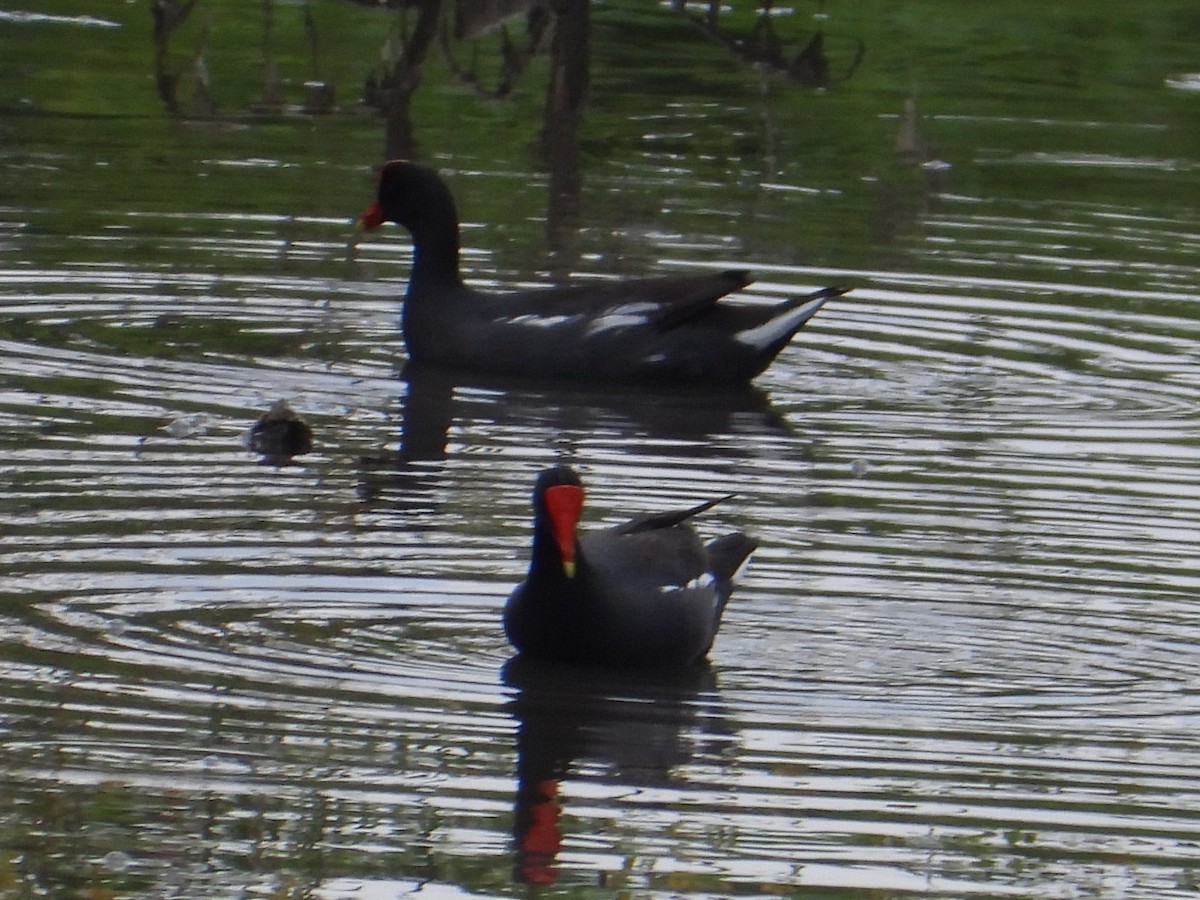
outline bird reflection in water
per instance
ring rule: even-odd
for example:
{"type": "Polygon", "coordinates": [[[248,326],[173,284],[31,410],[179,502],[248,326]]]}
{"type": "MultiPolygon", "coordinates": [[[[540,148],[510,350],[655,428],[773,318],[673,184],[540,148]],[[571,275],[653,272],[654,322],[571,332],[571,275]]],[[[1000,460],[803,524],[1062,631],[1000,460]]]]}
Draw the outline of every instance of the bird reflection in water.
{"type": "Polygon", "coordinates": [[[559,787],[585,762],[603,768],[604,774],[586,777],[636,788],[677,785],[681,782],[674,770],[701,755],[711,755],[734,734],[724,717],[715,674],[707,664],[669,671],[615,671],[547,662],[519,656],[509,660],[502,672],[503,683],[516,692],[507,708],[517,721],[517,785],[514,820],[514,881],[527,884],[549,884],[559,879],[558,855],[563,845],[562,816],[564,801],[559,787]]]}
{"type": "MultiPolygon", "coordinates": [[[[708,459],[719,465],[753,454],[763,439],[789,435],[792,429],[783,414],[772,406],[766,391],[749,384],[721,390],[684,388],[590,387],[582,384],[474,375],[410,362],[404,366],[402,379],[407,389],[399,401],[399,427],[394,450],[380,451],[361,457],[359,495],[370,502],[386,496],[390,503],[405,505],[409,498],[429,495],[428,483],[438,479],[441,465],[452,455],[448,447],[455,424],[465,422],[488,423],[494,430],[532,435],[592,435],[599,431],[636,437],[642,443],[669,445],[676,456],[708,459]]],[[[797,453],[807,453],[808,445],[797,441],[797,453]]]]}

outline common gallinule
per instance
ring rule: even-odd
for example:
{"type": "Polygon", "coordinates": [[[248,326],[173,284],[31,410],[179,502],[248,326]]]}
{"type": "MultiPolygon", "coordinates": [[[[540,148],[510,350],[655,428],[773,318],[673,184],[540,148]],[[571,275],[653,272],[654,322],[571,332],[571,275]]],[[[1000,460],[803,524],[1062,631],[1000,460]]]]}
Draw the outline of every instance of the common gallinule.
{"type": "Polygon", "coordinates": [[[585,491],[575,470],[560,465],[540,473],[533,493],[534,527],[532,555],[527,577],[508,597],[503,618],[507,638],[520,653],[536,657],[591,664],[655,667],[682,666],[700,661],[709,651],[733,586],[733,576],[756,546],[754,539],[735,531],[704,544],[686,521],[726,498],[709,501],[688,509],[636,518],[624,524],[580,535],[576,533],[585,491]]]}
{"type": "Polygon", "coordinates": [[[370,230],[389,220],[411,231],[415,257],[402,312],[402,328],[410,357],[415,361],[493,374],[631,382],[742,383],[760,374],[798,331],[829,299],[846,292],[831,286],[772,306],[720,303],[721,298],[752,283],[749,272],[736,270],[707,274],[630,279],[493,294],[465,286],[459,271],[459,224],[453,196],[434,170],[399,159],[386,164],[380,173],[377,199],[358,220],[361,227],[370,230]]]}
{"type": "Polygon", "coordinates": [[[284,463],[296,456],[308,453],[313,449],[313,430],[290,406],[285,399],[280,399],[249,429],[245,441],[250,450],[261,453],[267,462],[284,463]]]}

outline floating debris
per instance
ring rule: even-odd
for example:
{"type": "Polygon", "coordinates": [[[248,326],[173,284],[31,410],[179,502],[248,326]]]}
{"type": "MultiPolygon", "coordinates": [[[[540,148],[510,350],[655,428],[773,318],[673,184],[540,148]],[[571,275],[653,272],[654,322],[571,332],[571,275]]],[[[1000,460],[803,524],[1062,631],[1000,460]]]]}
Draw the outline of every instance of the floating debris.
{"type": "Polygon", "coordinates": [[[185,438],[205,434],[212,430],[217,420],[209,413],[195,413],[177,417],[160,429],[175,438],[185,438]]]}

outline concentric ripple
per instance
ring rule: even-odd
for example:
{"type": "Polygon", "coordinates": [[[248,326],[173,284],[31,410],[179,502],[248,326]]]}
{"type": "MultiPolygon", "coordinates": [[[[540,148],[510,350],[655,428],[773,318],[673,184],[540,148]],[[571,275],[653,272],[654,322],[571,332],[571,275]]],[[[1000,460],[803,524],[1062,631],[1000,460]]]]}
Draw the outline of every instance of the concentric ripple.
{"type": "MultiPolygon", "coordinates": [[[[1048,220],[945,195],[921,236],[925,272],[763,265],[747,302],[764,302],[830,282],[855,288],[824,310],[752,390],[714,395],[481,382],[405,370],[394,298],[411,258],[405,242],[383,237],[348,248],[342,222],[197,215],[162,246],[195,262],[192,270],[122,261],[144,226],[166,230],[165,216],[125,211],[60,247],[61,265],[7,263],[0,273],[0,477],[4,481],[0,733],[6,764],[3,821],[20,830],[49,883],[106,882],[163,896],[224,896],[295,888],[315,897],[511,895],[513,871],[575,887],[658,897],[798,894],[969,897],[1192,896],[1200,869],[1200,623],[1193,609],[1200,586],[1200,450],[1194,223],[1083,203],[1048,220]],[[525,564],[529,486],[538,467],[564,456],[583,469],[596,522],[735,492],[699,523],[706,535],[741,526],[762,540],[713,651],[713,671],[682,679],[624,679],[526,669],[509,661],[498,611],[525,564]],[[252,421],[283,397],[314,427],[316,450],[286,466],[263,464],[241,442],[252,421]],[[1148,273],[1098,253],[1098,234],[1133,258],[1171,257],[1148,273]],[[554,826],[541,858],[521,836],[530,819],[554,826]]],[[[662,270],[741,265],[720,237],[685,246],[667,232],[640,236],[662,270]]],[[[468,250],[475,281],[506,284],[486,249],[468,250]]],[[[15,229],[17,244],[51,250],[15,229]]]]}

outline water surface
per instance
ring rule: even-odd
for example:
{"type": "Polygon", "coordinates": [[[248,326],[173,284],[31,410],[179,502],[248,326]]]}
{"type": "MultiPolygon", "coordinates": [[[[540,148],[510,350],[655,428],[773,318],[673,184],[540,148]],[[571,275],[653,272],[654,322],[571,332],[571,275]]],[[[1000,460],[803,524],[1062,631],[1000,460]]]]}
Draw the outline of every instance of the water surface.
{"type": "MultiPolygon", "coordinates": [[[[455,897],[574,892],[589,896],[1191,897],[1200,882],[1200,624],[1197,273],[1200,269],[1195,148],[1179,136],[1197,115],[1184,68],[1111,89],[1143,99],[1133,109],[1092,86],[1068,116],[1068,86],[1047,79],[1021,83],[1021,103],[997,89],[963,111],[952,60],[926,59],[916,120],[882,76],[905,55],[874,42],[854,75],[823,93],[760,77],[689,32],[657,60],[680,85],[668,102],[624,90],[619,10],[596,14],[596,76],[578,229],[547,229],[547,180],[527,153],[509,150],[504,112],[477,113],[494,131],[447,140],[434,102],[420,109],[429,159],[446,171],[461,201],[467,278],[482,286],[751,265],[759,277],[746,299],[761,302],[831,283],[849,284],[751,388],[714,395],[472,380],[407,367],[396,314],[412,251],[398,229],[358,238],[349,223],[369,198],[379,128],[367,115],[169,124],[153,106],[124,118],[8,114],[0,223],[0,613],[1,893],[19,898],[108,890],[119,896],[455,897]],[[736,492],[699,523],[706,534],[742,527],[761,539],[705,672],[644,679],[514,664],[498,623],[501,602],[526,565],[530,486],[538,469],[563,457],[584,471],[594,523],[736,492]],[[280,397],[313,425],[317,449],[283,466],[264,464],[242,444],[246,429],[280,397]],[[135,169],[152,134],[159,154],[135,169]]],[[[828,26],[835,63],[880,24],[839,14],[828,26]]],[[[965,46],[981,60],[1009,49],[995,33],[965,46]]]]}

